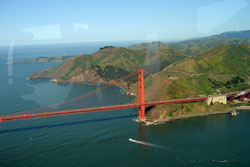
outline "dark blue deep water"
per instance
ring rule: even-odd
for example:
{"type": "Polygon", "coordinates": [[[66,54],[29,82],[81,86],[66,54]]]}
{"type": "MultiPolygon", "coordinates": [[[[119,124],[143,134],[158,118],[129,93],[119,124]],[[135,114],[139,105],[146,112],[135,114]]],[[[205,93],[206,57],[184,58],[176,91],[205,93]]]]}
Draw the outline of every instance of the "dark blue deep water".
{"type": "MultiPolygon", "coordinates": [[[[232,117],[226,114],[192,118],[172,122],[164,124],[148,126],[135,121],[137,117],[137,110],[129,109],[131,110],[108,111],[104,112],[46,118],[0,123],[0,167],[29,167],[38,166],[42,167],[47,166],[59,167],[84,166],[192,166],[203,167],[224,166],[250,166],[250,111],[241,111],[238,117],[232,117]],[[128,141],[131,137],[132,141],[128,141]]],[[[59,65],[55,63],[31,63],[10,65],[3,62],[0,66],[0,115],[20,112],[60,102],[98,88],[101,85],[71,84],[59,84],[50,82],[49,79],[43,79],[30,81],[25,79],[34,71],[40,71],[48,67],[59,65]]],[[[127,103],[132,99],[123,94],[119,87],[112,87],[103,93],[100,93],[82,102],[82,105],[91,106],[119,103],[119,98],[127,99],[127,103]]],[[[2,52],[2,56],[7,54],[2,52]]],[[[19,55],[15,55],[14,49],[14,57],[19,55]]]]}

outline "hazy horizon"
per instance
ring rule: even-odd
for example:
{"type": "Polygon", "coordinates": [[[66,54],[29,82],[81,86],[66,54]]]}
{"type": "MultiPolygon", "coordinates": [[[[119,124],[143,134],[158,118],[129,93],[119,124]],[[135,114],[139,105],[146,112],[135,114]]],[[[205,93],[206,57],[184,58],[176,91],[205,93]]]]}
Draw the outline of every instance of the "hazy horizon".
{"type": "MultiPolygon", "coordinates": [[[[157,42],[161,42],[165,43],[170,42],[178,42],[183,41],[190,40],[198,38],[209,37],[207,36],[196,36],[198,37],[193,37],[182,39],[171,39],[153,40],[130,40],[118,41],[120,40],[114,41],[100,41],[82,42],[67,42],[49,43],[44,43],[38,44],[34,43],[26,44],[16,44],[12,43],[8,45],[0,45],[0,47],[8,47],[12,44],[16,46],[32,46],[49,45],[58,45],[79,44],[83,44],[100,43],[132,43],[137,44],[144,43],[157,42]]],[[[220,32],[222,33],[214,34],[209,35],[209,36],[218,35],[226,32],[220,32]]],[[[232,30],[230,31],[225,31],[228,32],[232,32],[236,30],[232,30]]],[[[237,30],[240,31],[246,31],[244,30],[237,30]]]]}

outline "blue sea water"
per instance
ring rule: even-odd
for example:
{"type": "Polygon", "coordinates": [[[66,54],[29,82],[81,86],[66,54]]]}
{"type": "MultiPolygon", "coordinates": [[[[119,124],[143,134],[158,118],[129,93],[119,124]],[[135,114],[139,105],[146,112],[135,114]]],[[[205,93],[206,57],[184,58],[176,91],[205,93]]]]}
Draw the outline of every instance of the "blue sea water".
{"type": "Polygon", "coordinates": [[[57,44],[37,45],[30,45],[18,46],[14,45],[4,46],[0,46],[0,63],[7,63],[9,58],[10,58],[10,54],[11,52],[13,56],[13,60],[15,61],[28,58],[27,59],[31,58],[45,56],[43,57],[54,56],[66,56],[70,55],[72,56],[82,54],[90,54],[96,51],[100,48],[105,46],[109,46],[126,47],[130,45],[134,44],[139,41],[124,41],[122,42],[102,42],[82,43],[75,43],[57,44]]]}
{"type": "MultiPolygon", "coordinates": [[[[146,126],[142,123],[136,122],[137,114],[137,109],[110,111],[55,117],[8,122],[0,123],[0,167],[57,166],[154,166],[202,166],[206,167],[213,166],[250,166],[250,111],[241,111],[239,116],[235,117],[226,114],[192,118],[156,125],[146,126]]],[[[12,65],[4,63],[0,65],[0,115],[20,112],[52,104],[63,101],[90,91],[100,87],[100,85],[72,84],[62,83],[64,84],[53,83],[46,79],[42,79],[30,81],[26,79],[32,72],[41,70],[49,67],[58,65],[60,63],[32,63],[16,64],[12,65]]],[[[126,96],[119,87],[114,86],[102,93],[97,94],[81,102],[81,105],[88,106],[117,104],[122,99],[126,99],[128,103],[133,97],[126,96]]],[[[14,46],[13,53],[13,57],[25,57],[25,50],[19,55],[14,46]]],[[[30,55],[42,55],[38,49],[38,52],[30,55]]],[[[29,53],[29,49],[27,49],[27,56],[29,53]]]]}

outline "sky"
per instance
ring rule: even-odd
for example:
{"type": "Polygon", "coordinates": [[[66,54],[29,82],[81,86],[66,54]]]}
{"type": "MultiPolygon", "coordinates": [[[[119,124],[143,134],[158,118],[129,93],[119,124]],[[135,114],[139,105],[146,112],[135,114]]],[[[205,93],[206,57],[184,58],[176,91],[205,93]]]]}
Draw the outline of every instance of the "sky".
{"type": "Polygon", "coordinates": [[[15,44],[16,45],[43,44],[83,42],[118,41],[133,41],[131,40],[156,41],[181,40],[191,38],[206,36],[221,33],[227,31],[237,31],[250,29],[250,0],[155,0],[0,0],[0,22],[0,46],[15,44]]]}

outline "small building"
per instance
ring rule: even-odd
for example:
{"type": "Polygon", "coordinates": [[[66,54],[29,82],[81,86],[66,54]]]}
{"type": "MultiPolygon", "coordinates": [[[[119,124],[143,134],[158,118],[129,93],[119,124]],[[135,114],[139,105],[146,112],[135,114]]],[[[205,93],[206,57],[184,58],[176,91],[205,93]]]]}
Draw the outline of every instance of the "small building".
{"type": "Polygon", "coordinates": [[[216,95],[212,96],[209,96],[207,100],[207,104],[209,105],[217,103],[226,104],[227,104],[227,96],[225,95],[216,95]]]}
{"type": "Polygon", "coordinates": [[[58,82],[58,80],[56,79],[52,79],[49,81],[54,82],[58,82]]]}

